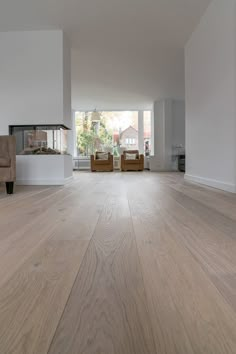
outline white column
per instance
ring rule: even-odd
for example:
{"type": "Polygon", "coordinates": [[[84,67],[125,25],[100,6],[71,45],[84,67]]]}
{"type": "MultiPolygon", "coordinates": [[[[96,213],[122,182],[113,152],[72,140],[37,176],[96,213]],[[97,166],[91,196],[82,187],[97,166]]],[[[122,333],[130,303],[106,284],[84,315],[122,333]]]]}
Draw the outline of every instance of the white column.
{"type": "Polygon", "coordinates": [[[159,171],[164,170],[164,166],[165,144],[165,104],[164,100],[160,100],[162,101],[157,101],[154,103],[153,124],[153,130],[155,139],[154,140],[154,155],[150,157],[150,169],[153,171],[159,171]]]}
{"type": "Polygon", "coordinates": [[[156,101],[154,104],[154,120],[153,124],[154,130],[154,156],[151,156],[150,161],[150,169],[154,171],[168,171],[172,170],[172,99],[165,99],[167,100],[156,101]]]}
{"type": "Polygon", "coordinates": [[[138,114],[138,143],[139,151],[142,155],[144,152],[144,128],[143,115],[143,111],[139,111],[138,114]]]}
{"type": "Polygon", "coordinates": [[[165,102],[165,152],[164,161],[165,159],[164,167],[166,171],[171,171],[173,162],[172,161],[173,149],[172,145],[173,139],[173,100],[171,99],[166,99],[165,102]]]}

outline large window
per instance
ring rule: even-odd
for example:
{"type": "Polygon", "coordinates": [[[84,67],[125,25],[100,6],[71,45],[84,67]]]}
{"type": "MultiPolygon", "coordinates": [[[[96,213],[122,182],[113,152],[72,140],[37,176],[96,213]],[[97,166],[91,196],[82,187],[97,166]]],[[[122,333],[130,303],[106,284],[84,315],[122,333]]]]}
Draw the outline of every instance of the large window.
{"type": "Polygon", "coordinates": [[[81,158],[88,158],[89,156],[97,151],[107,151],[113,153],[115,157],[120,155],[121,151],[125,149],[140,150],[140,144],[147,157],[150,151],[151,137],[151,112],[149,111],[143,112],[144,142],[144,149],[143,144],[139,139],[139,126],[140,120],[138,111],[103,111],[101,112],[77,112],[75,114],[76,140],[76,154],[81,158]]]}

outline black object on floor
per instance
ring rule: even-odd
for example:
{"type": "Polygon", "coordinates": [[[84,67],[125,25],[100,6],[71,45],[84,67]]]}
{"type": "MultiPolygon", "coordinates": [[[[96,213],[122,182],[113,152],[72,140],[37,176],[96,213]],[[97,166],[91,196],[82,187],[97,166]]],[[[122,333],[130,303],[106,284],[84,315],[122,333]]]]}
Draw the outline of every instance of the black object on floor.
{"type": "Polygon", "coordinates": [[[185,155],[179,155],[178,158],[178,168],[180,172],[185,172],[185,155]]]}
{"type": "Polygon", "coordinates": [[[7,194],[13,194],[14,186],[14,182],[6,182],[6,188],[7,194]]]}

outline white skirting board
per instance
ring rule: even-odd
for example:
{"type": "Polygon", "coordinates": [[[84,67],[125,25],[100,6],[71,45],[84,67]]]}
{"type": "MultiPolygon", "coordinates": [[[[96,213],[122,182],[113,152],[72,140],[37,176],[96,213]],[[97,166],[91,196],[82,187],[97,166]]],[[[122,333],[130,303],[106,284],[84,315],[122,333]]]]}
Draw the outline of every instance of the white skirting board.
{"type": "Polygon", "coordinates": [[[226,183],[216,180],[201,177],[185,174],[184,178],[188,181],[193,182],[200,184],[201,184],[218,189],[233,193],[236,193],[236,185],[234,184],[226,183]]]}
{"type": "Polygon", "coordinates": [[[71,179],[73,174],[72,163],[72,156],[68,155],[18,155],[16,159],[16,184],[21,185],[64,185],[71,179]]]}

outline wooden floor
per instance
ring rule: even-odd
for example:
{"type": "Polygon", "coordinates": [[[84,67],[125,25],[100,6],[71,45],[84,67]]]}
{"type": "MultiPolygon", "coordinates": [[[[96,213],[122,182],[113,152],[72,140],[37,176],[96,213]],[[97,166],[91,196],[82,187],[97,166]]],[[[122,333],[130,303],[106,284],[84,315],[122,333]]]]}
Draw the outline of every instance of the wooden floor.
{"type": "Polygon", "coordinates": [[[75,174],[74,181],[64,187],[18,187],[14,196],[6,196],[2,185],[0,189],[0,354],[209,354],[236,353],[236,195],[230,194],[184,182],[182,174],[160,174],[147,172],[129,173],[81,173],[75,174]]]}

